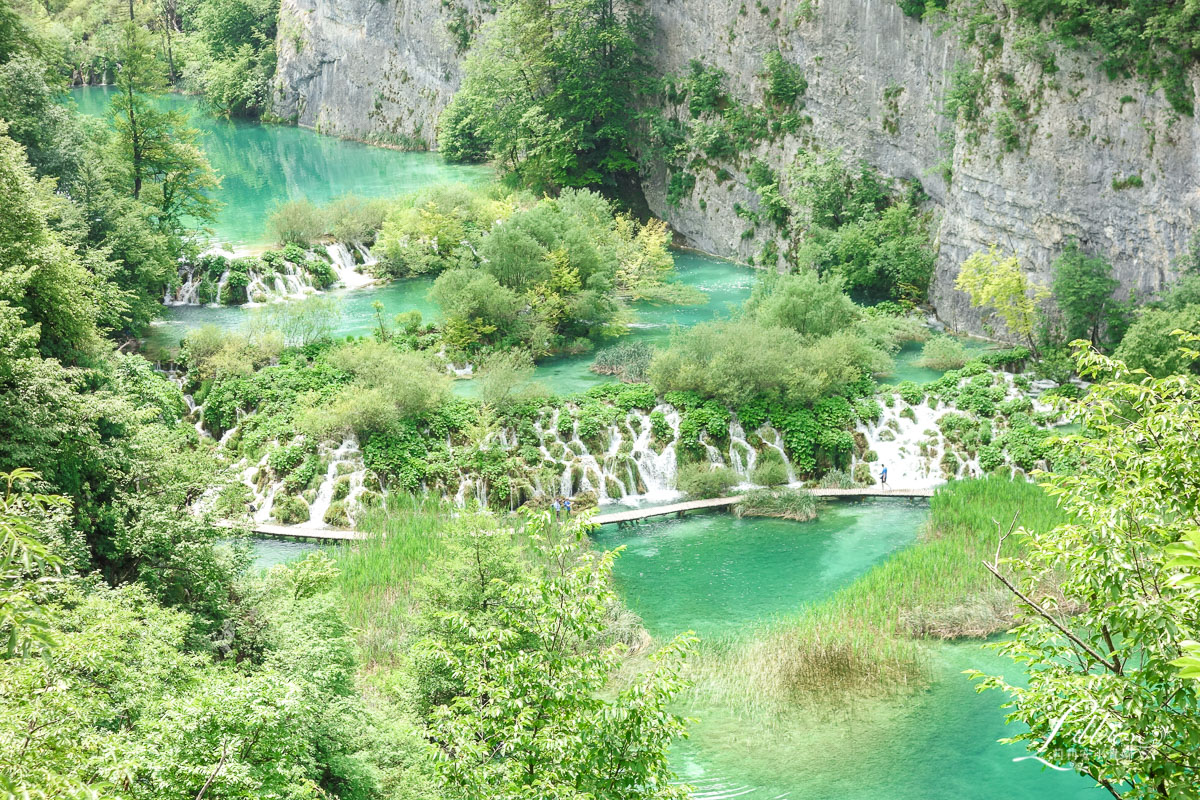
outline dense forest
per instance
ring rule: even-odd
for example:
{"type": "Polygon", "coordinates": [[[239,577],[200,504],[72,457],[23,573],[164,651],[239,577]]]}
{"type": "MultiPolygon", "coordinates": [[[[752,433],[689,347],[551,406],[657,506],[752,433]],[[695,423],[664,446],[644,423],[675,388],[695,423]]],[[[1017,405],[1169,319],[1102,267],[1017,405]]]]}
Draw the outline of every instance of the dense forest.
{"type": "MultiPolygon", "coordinates": [[[[1068,236],[1040,275],[1001,242],[968,255],[953,278],[989,338],[966,338],[938,323],[930,287],[939,266],[938,208],[916,179],[900,180],[828,141],[799,150],[780,171],[752,148],[808,128],[806,75],[776,49],[761,55],[762,103],[738,101],[723,72],[694,60],[681,75],[652,69],[653,25],[641,3],[574,0],[554,5],[507,0],[464,28],[463,82],[439,118],[437,154],[397,154],[432,175],[412,191],[304,195],[293,175],[251,244],[221,241],[221,224],[246,212],[228,199],[206,125],[217,119],[228,137],[293,130],[272,111],[278,43],[295,36],[270,0],[0,1],[0,635],[0,795],[16,798],[687,798],[774,786],[795,796],[1000,797],[970,770],[1027,768],[1012,785],[1034,797],[1200,798],[1200,501],[1194,444],[1200,395],[1200,232],[1151,294],[1128,291],[1120,263],[1068,236]],[[772,236],[750,267],[692,255],[646,205],[643,182],[658,174],[669,202],[735,159],[758,203],[738,215],[772,236]],[[963,722],[941,752],[895,720],[951,685],[981,690],[981,720],[1009,720],[1007,749],[963,722]],[[726,497],[722,511],[617,532],[596,513],[726,497]],[[870,712],[887,773],[908,771],[925,794],[906,793],[829,732],[870,712]],[[826,749],[839,753],[836,778],[765,771],[826,749]],[[891,752],[903,736],[930,759],[984,758],[926,774],[891,752]],[[700,517],[715,535],[688,534],[689,557],[655,574],[680,527],[700,517]],[[265,565],[262,532],[323,541],[265,565]],[[476,180],[436,178],[458,162],[486,164],[476,180]],[[706,602],[737,623],[706,627],[706,602]],[[77,99],[90,91],[105,111],[84,114],[77,99]]],[[[1190,3],[900,0],[902,13],[980,44],[1011,23],[1045,75],[1056,52],[1084,52],[1107,76],[1139,79],[1187,119],[1193,113],[1200,12],[1190,3]]],[[[982,77],[955,66],[942,112],[962,126],[982,115],[982,77]]]]}

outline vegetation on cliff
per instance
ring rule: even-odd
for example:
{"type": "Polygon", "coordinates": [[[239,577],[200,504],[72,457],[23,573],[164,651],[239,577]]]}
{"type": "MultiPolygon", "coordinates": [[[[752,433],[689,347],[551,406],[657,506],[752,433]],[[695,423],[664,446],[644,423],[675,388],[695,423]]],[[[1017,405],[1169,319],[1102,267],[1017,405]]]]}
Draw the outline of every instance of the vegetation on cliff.
{"type": "Polygon", "coordinates": [[[465,64],[465,80],[440,120],[439,147],[447,159],[464,161],[494,159],[517,183],[539,191],[592,186],[614,190],[637,173],[632,138],[637,126],[639,94],[650,78],[643,59],[648,31],[639,2],[579,0],[549,6],[525,0],[511,0],[501,5],[495,18],[485,25],[465,64]]]}

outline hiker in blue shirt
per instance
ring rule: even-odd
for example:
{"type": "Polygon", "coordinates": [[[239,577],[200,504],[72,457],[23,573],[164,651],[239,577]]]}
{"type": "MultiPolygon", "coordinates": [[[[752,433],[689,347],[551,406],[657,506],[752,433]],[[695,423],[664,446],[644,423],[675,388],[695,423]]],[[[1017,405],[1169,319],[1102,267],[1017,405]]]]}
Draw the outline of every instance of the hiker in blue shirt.
{"type": "Polygon", "coordinates": [[[887,481],[888,470],[886,466],[883,466],[881,470],[880,481],[882,486],[886,487],[887,481]]]}
{"type": "Polygon", "coordinates": [[[564,508],[568,515],[571,513],[571,501],[569,497],[564,500],[564,508]]]}

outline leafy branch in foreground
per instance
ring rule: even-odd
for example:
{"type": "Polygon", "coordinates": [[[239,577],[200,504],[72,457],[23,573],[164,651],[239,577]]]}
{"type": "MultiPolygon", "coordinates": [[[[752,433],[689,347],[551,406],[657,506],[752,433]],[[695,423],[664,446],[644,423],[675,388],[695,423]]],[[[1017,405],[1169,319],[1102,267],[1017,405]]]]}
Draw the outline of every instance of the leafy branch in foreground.
{"type": "Polygon", "coordinates": [[[6,473],[0,473],[0,482],[5,492],[0,498],[0,630],[6,637],[6,657],[28,656],[39,646],[49,646],[53,644],[40,606],[36,603],[31,590],[57,573],[61,563],[37,537],[37,531],[30,517],[70,504],[66,498],[22,491],[19,484],[41,480],[38,474],[26,468],[18,468],[6,473]]]}
{"type": "MultiPolygon", "coordinates": [[[[480,570],[474,578],[480,585],[471,614],[469,603],[444,613],[436,626],[440,635],[425,637],[420,647],[425,663],[438,665],[457,695],[431,709],[430,737],[439,747],[438,771],[445,785],[461,796],[500,800],[603,797],[615,800],[671,800],[688,796],[688,787],[676,785],[666,757],[671,740],[686,733],[686,721],[666,709],[686,684],[680,672],[694,639],[682,634],[650,656],[650,669],[609,700],[600,695],[622,663],[623,646],[604,644],[607,612],[616,600],[610,587],[615,552],[595,554],[585,544],[586,519],[574,519],[560,527],[547,512],[529,516],[524,532],[544,569],[531,580],[513,572],[480,570]]],[[[512,533],[484,526],[466,532],[463,547],[468,554],[493,553],[512,533]]],[[[468,557],[465,563],[486,566],[489,559],[468,557]]]]}
{"type": "MultiPolygon", "coordinates": [[[[1067,459],[1081,465],[1076,473],[1051,475],[1044,486],[1070,516],[1070,521],[1047,531],[1018,530],[1026,555],[1006,561],[1012,576],[1002,579],[1019,600],[1021,623],[998,649],[1028,670],[1028,686],[1010,684],[1001,677],[982,677],[980,688],[1000,688],[1010,695],[1011,718],[1029,727],[1008,741],[1025,743],[1039,761],[1091,777],[1115,797],[1128,799],[1192,797],[1200,764],[1200,684],[1188,676],[1185,649],[1199,636],[1200,594],[1185,582],[1170,578],[1168,570],[1181,540],[1194,541],[1200,516],[1200,462],[1193,439],[1200,422],[1200,381],[1188,374],[1156,379],[1094,352],[1083,350],[1077,356],[1081,374],[1098,380],[1088,397],[1071,405],[1083,432],[1061,440],[1067,459]]],[[[1001,560],[989,565],[999,577],[1001,560]]]]}

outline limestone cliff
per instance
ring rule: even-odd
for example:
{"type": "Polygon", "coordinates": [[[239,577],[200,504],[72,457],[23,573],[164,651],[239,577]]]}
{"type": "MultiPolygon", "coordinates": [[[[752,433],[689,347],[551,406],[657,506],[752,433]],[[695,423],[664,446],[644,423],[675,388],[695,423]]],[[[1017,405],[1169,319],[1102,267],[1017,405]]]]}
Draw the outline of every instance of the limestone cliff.
{"type": "Polygon", "coordinates": [[[276,115],[322,132],[382,144],[418,149],[436,145],[436,120],[458,86],[466,33],[477,24],[480,13],[472,2],[441,3],[431,0],[282,0],[277,46],[278,62],[272,111],[276,115]]]}
{"type": "MultiPolygon", "coordinates": [[[[1048,281],[1048,267],[1069,238],[1110,259],[1123,286],[1144,295],[1160,287],[1200,221],[1200,122],[1176,115],[1162,96],[1137,80],[1108,80],[1085,52],[1054,52],[1058,70],[1049,75],[1021,50],[1019,32],[1009,26],[980,69],[990,76],[982,93],[983,112],[976,121],[952,123],[941,112],[949,74],[956,64],[980,64],[979,54],[962,46],[957,33],[906,17],[892,0],[754,0],[751,6],[741,0],[648,0],[657,26],[653,54],[663,73],[682,74],[693,58],[726,71],[729,91],[746,103],[761,99],[763,56],[774,50],[802,68],[808,82],[804,113],[812,119],[803,132],[774,139],[725,165],[734,179],[719,181],[714,171],[698,171],[695,188],[674,207],[666,200],[666,169],[650,167],[643,185],[651,207],[699,249],[746,260],[763,242],[743,236],[747,226],[734,207],[755,208],[757,198],[744,181],[744,166],[759,157],[784,175],[800,147],[839,147],[895,177],[920,181],[938,213],[939,264],[931,293],[940,317],[952,326],[979,331],[979,318],[953,286],[958,264],[971,252],[993,242],[1020,255],[1037,280],[1048,281]],[[1006,92],[1018,90],[1030,104],[1011,139],[1002,138],[995,120],[1006,92]]],[[[283,0],[277,112],[324,131],[367,139],[434,142],[436,117],[459,81],[461,56],[447,29],[448,7],[429,0],[283,0]]],[[[478,19],[478,6],[456,12],[478,19]]]]}

